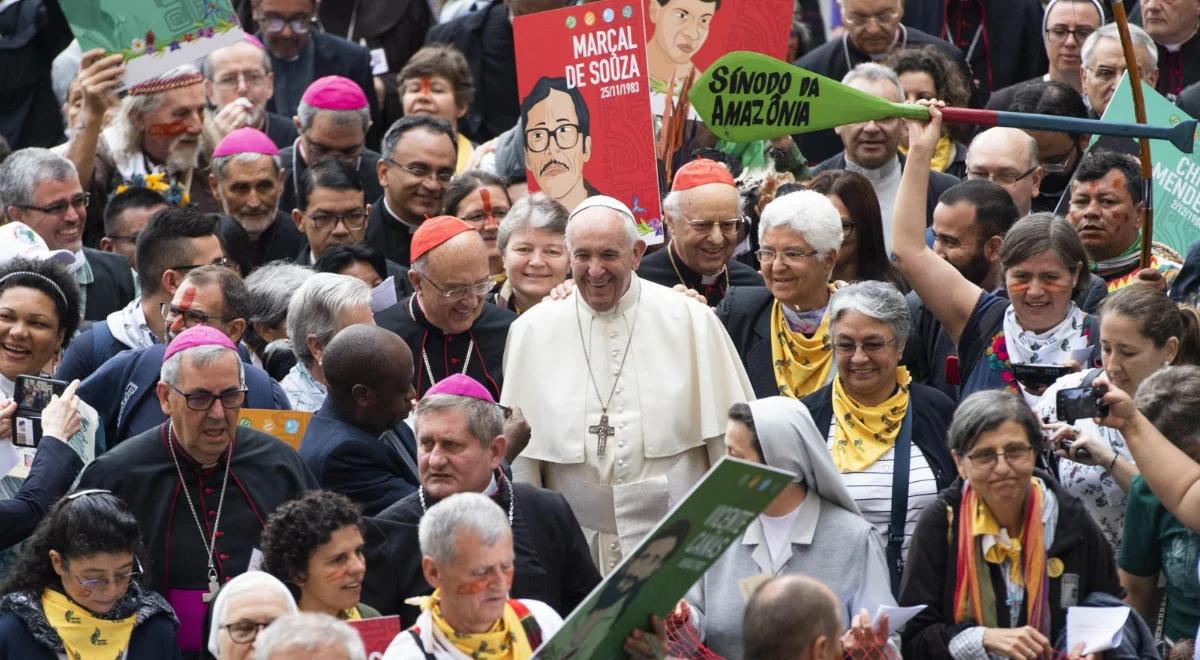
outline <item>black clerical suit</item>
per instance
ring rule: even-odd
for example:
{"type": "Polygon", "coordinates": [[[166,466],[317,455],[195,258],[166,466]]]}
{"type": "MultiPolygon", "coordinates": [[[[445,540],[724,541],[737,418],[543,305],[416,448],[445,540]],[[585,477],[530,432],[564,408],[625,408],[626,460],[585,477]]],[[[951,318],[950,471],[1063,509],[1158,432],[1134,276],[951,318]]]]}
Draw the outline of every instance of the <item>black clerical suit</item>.
{"type": "Polygon", "coordinates": [[[730,260],[725,271],[717,275],[715,281],[706,285],[701,274],[688,266],[673,249],[673,244],[669,244],[664,248],[644,257],[637,270],[638,276],[642,278],[669,288],[681,284],[704,295],[710,307],[715,307],[720,304],[730,286],[762,286],[764,282],[760,274],[751,267],[736,260],[730,260]]]}
{"type": "MultiPolygon", "coordinates": [[[[285,172],[284,190],[281,196],[278,207],[281,212],[290,214],[292,210],[299,208],[299,190],[302,185],[303,176],[309,166],[304,160],[298,150],[296,142],[294,144],[283,149],[279,153],[285,172]]],[[[376,170],[376,164],[380,159],[380,154],[365,148],[359,161],[358,172],[366,200],[374,199],[382,195],[383,190],[380,184],[376,170]]]]}
{"type": "Polygon", "coordinates": [[[1177,50],[1171,51],[1161,44],[1157,44],[1159,77],[1156,88],[1159,93],[1166,97],[1171,98],[1177,97],[1185,88],[1200,81],[1200,36],[1194,36],[1180,46],[1177,50]]]}
{"type": "MultiPolygon", "coordinates": [[[[210,539],[219,506],[221,510],[213,560],[220,584],[247,570],[253,550],[260,547],[259,537],[268,517],[279,505],[319,486],[294,449],[268,434],[238,425],[223,505],[220,498],[229,455],[224,453],[214,466],[205,468],[191,458],[173,438],[168,441],[168,424],[161,424],[129,439],[94,460],[82,473],[78,488],[101,488],[110,490],[130,507],[142,530],[146,548],[141,585],[163,594],[179,613],[181,602],[196,604],[209,583],[205,543],[210,539]],[[182,490],[180,471],[200,520],[206,529],[203,539],[182,490]]],[[[185,628],[180,628],[180,646],[186,653],[196,640],[185,639],[185,628]]]]}
{"type": "Polygon", "coordinates": [[[406,267],[411,265],[410,246],[412,236],[416,229],[393,215],[387,208],[384,195],[380,195],[373,204],[369,216],[364,242],[381,252],[388,259],[406,267]]]}
{"type": "Polygon", "coordinates": [[[289,212],[278,210],[273,221],[259,237],[251,242],[251,263],[254,268],[278,260],[292,261],[303,247],[307,246],[306,237],[299,231],[289,212]]]}
{"type": "Polygon", "coordinates": [[[449,336],[428,320],[414,294],[375,314],[376,324],[397,334],[406,342],[412,352],[415,365],[413,383],[418,401],[430,386],[453,373],[464,373],[483,385],[489,390],[495,400],[499,400],[503,377],[503,357],[509,326],[518,317],[515,313],[484,301],[482,311],[467,332],[449,336]],[[469,362],[465,373],[462,368],[470,351],[469,362]]]}
{"type": "Polygon", "coordinates": [[[464,54],[476,86],[474,100],[458,123],[459,130],[473,142],[483,143],[512,128],[521,114],[517,88],[514,37],[507,3],[495,0],[490,5],[430,29],[426,39],[426,44],[445,43],[452,45],[464,54]]]}
{"type": "MultiPolygon", "coordinates": [[[[497,491],[492,497],[505,512],[511,511],[515,560],[511,597],[534,599],[544,602],[565,618],[600,581],[600,575],[593,563],[590,550],[577,521],[565,499],[561,494],[523,483],[513,484],[497,470],[496,477],[497,491]],[[514,503],[510,492],[517,493],[514,503]]],[[[403,603],[406,598],[433,592],[422,573],[418,526],[425,509],[418,494],[414,493],[388,508],[376,517],[365,519],[365,530],[367,574],[363,581],[362,601],[386,615],[400,614],[404,627],[415,622],[419,610],[403,603]]],[[[426,495],[426,505],[437,503],[426,495]]]]}
{"type": "Polygon", "coordinates": [[[62,112],[52,86],[51,67],[54,58],[71,43],[73,34],[57,0],[21,0],[0,10],[0,91],[0,132],[13,151],[27,147],[51,147],[64,141],[62,112]]]}

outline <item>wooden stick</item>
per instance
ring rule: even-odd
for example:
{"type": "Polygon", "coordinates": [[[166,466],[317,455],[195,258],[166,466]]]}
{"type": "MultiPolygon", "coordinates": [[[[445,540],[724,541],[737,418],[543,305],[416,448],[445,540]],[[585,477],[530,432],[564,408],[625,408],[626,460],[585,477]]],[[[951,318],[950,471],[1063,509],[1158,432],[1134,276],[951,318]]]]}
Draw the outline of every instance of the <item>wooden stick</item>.
{"type": "MultiPolygon", "coordinates": [[[[1110,0],[1114,13],[1126,62],[1127,74],[1133,94],[1136,123],[1147,124],[1147,118],[1144,97],[1142,91],[1142,81],[1128,26],[1128,20],[1122,0],[1110,0]]],[[[1143,205],[1141,223],[1143,237],[1140,260],[1142,269],[1151,267],[1153,234],[1153,163],[1148,139],[1143,138],[1139,140],[1141,165],[1143,180],[1143,205]]]]}

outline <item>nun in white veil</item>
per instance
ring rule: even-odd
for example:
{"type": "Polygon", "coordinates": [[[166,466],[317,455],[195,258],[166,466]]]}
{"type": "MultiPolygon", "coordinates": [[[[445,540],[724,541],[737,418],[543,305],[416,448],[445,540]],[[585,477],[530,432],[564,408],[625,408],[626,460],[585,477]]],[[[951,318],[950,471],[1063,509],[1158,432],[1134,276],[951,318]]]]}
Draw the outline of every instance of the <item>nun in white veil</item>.
{"type": "Polygon", "coordinates": [[[265,572],[254,570],[238,575],[225,584],[218,593],[212,611],[211,627],[207,647],[209,652],[218,660],[246,660],[253,658],[255,640],[262,630],[277,618],[286,615],[299,613],[293,597],[285,585],[273,576],[265,572]]]}
{"type": "Polygon", "coordinates": [[[835,592],[843,606],[843,625],[849,627],[853,615],[865,608],[873,613],[879,605],[895,606],[884,550],[875,528],[863,518],[832,461],[823,435],[816,427],[806,407],[795,398],[773,397],[733,406],[725,437],[727,453],[733,457],[789,471],[798,476],[747,529],[742,538],[724,553],[686,596],[692,621],[706,646],[727,659],[741,658],[743,611],[750,594],[764,578],[799,573],[817,578],[835,592]]]}

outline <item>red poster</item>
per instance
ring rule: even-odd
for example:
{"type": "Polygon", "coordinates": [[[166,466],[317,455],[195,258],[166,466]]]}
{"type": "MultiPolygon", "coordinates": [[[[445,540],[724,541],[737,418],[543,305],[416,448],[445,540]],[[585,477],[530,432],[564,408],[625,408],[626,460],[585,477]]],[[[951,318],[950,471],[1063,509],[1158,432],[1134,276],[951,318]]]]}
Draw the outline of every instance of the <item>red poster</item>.
{"type": "Polygon", "coordinates": [[[607,0],[517,18],[514,22],[518,83],[524,122],[527,178],[531,191],[543,190],[571,209],[588,196],[603,194],[617,198],[633,209],[642,237],[649,245],[663,242],[644,36],[642,0],[607,0]]]}
{"type": "Polygon", "coordinates": [[[399,615],[349,621],[346,622],[358,632],[363,641],[368,660],[377,660],[381,658],[389,645],[401,630],[399,615]]]}

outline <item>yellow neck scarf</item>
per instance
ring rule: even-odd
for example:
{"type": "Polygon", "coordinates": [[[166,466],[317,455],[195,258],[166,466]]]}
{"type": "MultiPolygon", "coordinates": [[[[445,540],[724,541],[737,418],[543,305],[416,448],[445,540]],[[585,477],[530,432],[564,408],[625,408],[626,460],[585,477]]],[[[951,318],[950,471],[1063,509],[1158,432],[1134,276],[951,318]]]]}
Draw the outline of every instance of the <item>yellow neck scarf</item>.
{"type": "MultiPolygon", "coordinates": [[[[984,554],[984,560],[991,564],[1001,565],[1005,559],[1011,560],[1009,578],[1015,584],[1024,586],[1025,582],[1022,561],[1022,545],[1023,527],[1015,531],[1015,536],[1010,536],[1013,532],[1002,533],[999,523],[983,499],[979,496],[975,502],[972,524],[975,537],[991,535],[995,542],[984,554]]],[[[1039,480],[1033,480],[1034,486],[1031,490],[1031,495],[1039,504],[1037,508],[1040,513],[1040,502],[1044,499],[1039,480]]]]}
{"type": "Polygon", "coordinates": [[[909,387],[911,377],[906,367],[898,367],[896,373],[896,380],[899,387],[897,393],[877,406],[866,406],[853,399],[845,392],[840,377],[835,377],[832,388],[832,403],[835,426],[833,452],[834,462],[840,473],[863,471],[889,451],[894,444],[909,407],[909,387]]]}
{"type": "Polygon", "coordinates": [[[362,619],[361,613],[358,607],[357,606],[344,610],[343,610],[339,618],[345,621],[354,621],[362,619]]]}
{"type": "Polygon", "coordinates": [[[120,658],[128,646],[135,623],[136,615],[113,621],[97,618],[84,608],[53,589],[44,589],[41,601],[42,607],[48,621],[62,641],[68,658],[83,660],[104,660],[120,658]]]}
{"type": "Polygon", "coordinates": [[[429,611],[436,626],[455,647],[473,659],[500,659],[525,660],[532,657],[533,651],[519,618],[511,605],[506,604],[502,618],[488,631],[483,633],[462,633],[455,631],[443,617],[440,610],[440,590],[435,590],[434,594],[419,599],[419,604],[422,611],[429,611]]]}
{"type": "Polygon", "coordinates": [[[817,330],[811,338],[791,330],[784,315],[782,303],[777,300],[773,303],[771,318],[771,351],[775,377],[780,395],[799,399],[823,387],[827,381],[833,364],[831,340],[829,334],[829,316],[827,311],[817,330]]]}
{"type": "MultiPolygon", "coordinates": [[[[930,167],[931,171],[944,172],[951,165],[956,154],[956,148],[953,139],[948,135],[943,135],[938,141],[932,158],[930,167]]],[[[908,148],[902,145],[899,148],[900,153],[907,156],[908,148]]]]}

